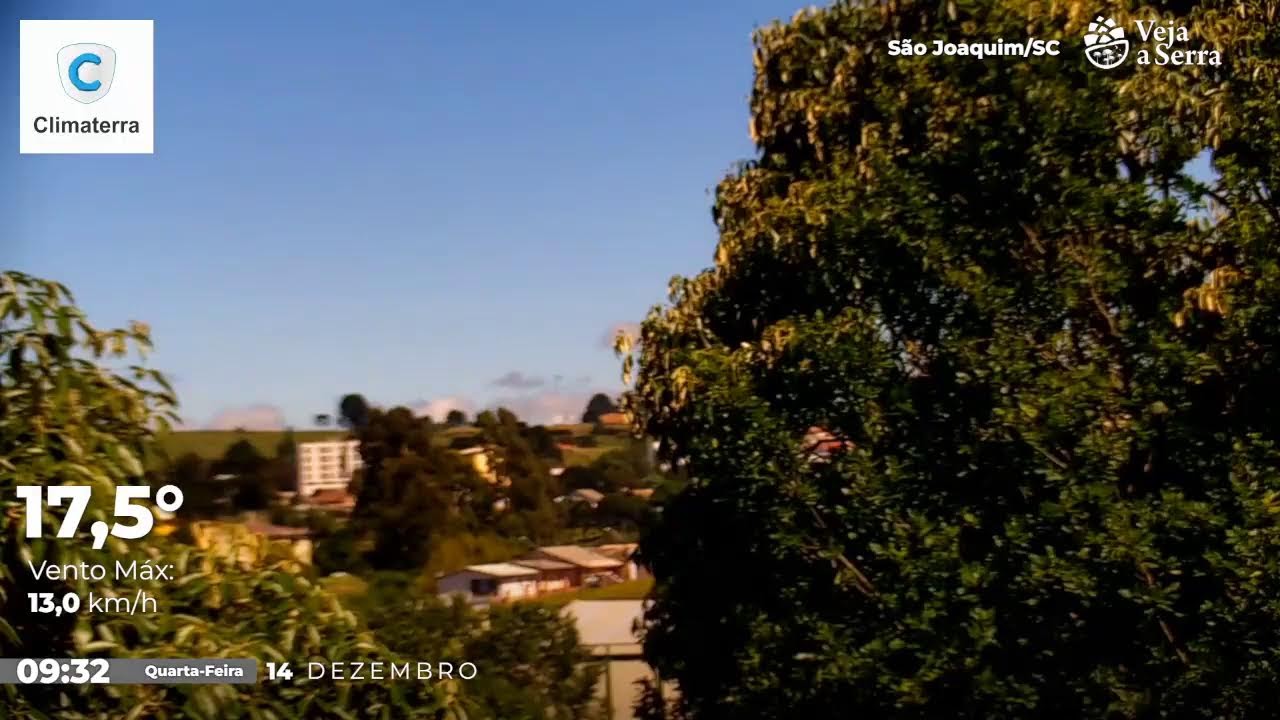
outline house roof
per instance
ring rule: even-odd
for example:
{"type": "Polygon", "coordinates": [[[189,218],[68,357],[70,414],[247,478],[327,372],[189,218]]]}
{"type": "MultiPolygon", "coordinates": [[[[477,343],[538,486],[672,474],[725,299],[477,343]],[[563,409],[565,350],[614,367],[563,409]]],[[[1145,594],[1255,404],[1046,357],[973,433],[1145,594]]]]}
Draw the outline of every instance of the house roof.
{"type": "Polygon", "coordinates": [[[571,564],[578,567],[592,569],[609,569],[619,567],[623,564],[620,561],[601,555],[589,549],[574,545],[563,545],[561,546],[547,546],[538,548],[537,551],[554,559],[571,564]]]}
{"type": "Polygon", "coordinates": [[[614,543],[594,547],[593,551],[600,555],[622,561],[629,560],[635,553],[638,547],[638,543],[614,543]]]}
{"type": "Polygon", "coordinates": [[[611,412],[600,414],[597,419],[600,423],[606,425],[624,425],[629,424],[626,414],[621,412],[611,412]]]}
{"type": "Polygon", "coordinates": [[[580,488],[575,490],[571,494],[572,496],[591,502],[597,503],[603,500],[605,496],[600,491],[589,488],[580,488]]]}
{"type": "Polygon", "coordinates": [[[513,560],[512,564],[520,565],[541,570],[565,570],[572,569],[574,565],[564,562],[543,558],[528,558],[513,560]]]}
{"type": "Polygon", "coordinates": [[[532,568],[511,563],[489,563],[466,566],[463,570],[495,577],[516,577],[535,576],[538,571],[532,568]]]}
{"type": "Polygon", "coordinates": [[[308,503],[322,505],[345,505],[349,504],[354,506],[356,498],[344,489],[325,488],[316,491],[306,499],[308,503]]]}

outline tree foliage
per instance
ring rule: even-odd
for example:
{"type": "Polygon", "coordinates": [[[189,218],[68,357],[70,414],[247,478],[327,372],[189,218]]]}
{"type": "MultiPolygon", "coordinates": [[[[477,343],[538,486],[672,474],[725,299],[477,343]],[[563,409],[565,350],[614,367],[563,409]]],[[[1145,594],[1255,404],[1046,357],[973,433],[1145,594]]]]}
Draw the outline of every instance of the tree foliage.
{"type": "MultiPolygon", "coordinates": [[[[114,488],[121,484],[141,484],[144,473],[140,460],[154,433],[167,430],[174,418],[175,396],[160,373],[141,364],[150,344],[148,328],[138,322],[125,329],[101,330],[89,324],[64,286],[15,272],[0,273],[0,504],[0,654],[8,657],[95,656],[167,658],[182,657],[255,657],[263,661],[398,658],[376,642],[338,602],[311,582],[295,563],[263,552],[234,558],[168,542],[109,540],[104,550],[93,551],[87,528],[96,520],[112,521],[114,488]],[[59,527],[63,508],[46,507],[44,539],[25,538],[25,509],[13,490],[17,485],[88,485],[94,492],[75,539],[54,539],[49,529],[59,527]],[[28,613],[27,592],[78,592],[84,599],[90,591],[131,596],[140,589],[156,599],[161,611],[126,614],[81,612],[58,617],[28,613]],[[173,580],[36,581],[29,565],[118,562],[147,561],[174,565],[173,580]]],[[[313,718],[448,717],[459,689],[452,683],[394,689],[382,684],[310,683],[297,685],[6,686],[0,690],[0,717],[48,717],[69,720],[123,716],[207,720],[248,717],[313,718]]]]}
{"type": "Polygon", "coordinates": [[[617,411],[618,407],[614,400],[604,393],[596,393],[589,400],[581,419],[583,423],[594,423],[598,422],[601,415],[617,411]]]}
{"type": "Polygon", "coordinates": [[[550,541],[563,523],[552,501],[559,493],[559,483],[552,476],[545,460],[531,445],[526,426],[509,410],[502,408],[480,413],[476,420],[499,482],[503,485],[512,511],[504,520],[506,533],[526,537],[536,542],[550,541]]]}
{"type": "Polygon", "coordinates": [[[479,660],[479,675],[467,684],[463,705],[469,717],[478,720],[543,720],[549,717],[570,720],[603,720],[594,687],[600,671],[580,645],[573,621],[559,614],[552,605],[520,604],[493,607],[487,612],[473,610],[460,601],[443,603],[403,574],[377,574],[358,608],[380,640],[405,657],[465,657],[479,660]]]}
{"type": "Polygon", "coordinates": [[[342,425],[348,428],[361,428],[369,421],[371,407],[362,394],[347,394],[340,399],[338,416],[342,425]]]}
{"type": "Polygon", "coordinates": [[[437,429],[430,419],[417,417],[406,407],[397,407],[386,411],[374,408],[356,433],[363,465],[355,479],[357,503],[355,513],[357,528],[371,535],[373,547],[368,559],[375,568],[402,569],[422,567],[427,561],[433,538],[473,528],[479,517],[485,517],[492,503],[486,484],[460,456],[435,440],[437,429]]]}
{"type": "Polygon", "coordinates": [[[759,153],[718,185],[714,214],[720,233],[714,268],[672,282],[670,305],[653,310],[643,326],[632,410],[689,482],[667,502],[641,549],[658,580],[645,650],[661,672],[681,684],[684,711],[694,718],[858,717],[1271,717],[1280,712],[1280,525],[1278,353],[1280,346],[1279,33],[1274,2],[1246,2],[1162,3],[1159,12],[1125,3],[839,3],[757,32],[750,128],[759,153]],[[1131,26],[1135,16],[1188,25],[1192,46],[1222,50],[1224,66],[1089,68],[1077,39],[1098,12],[1131,26]],[[982,37],[1063,39],[1059,58],[893,58],[885,50],[891,39],[969,41],[982,37]],[[1207,151],[1214,176],[1192,177],[1187,163],[1207,151]],[[829,452],[816,453],[811,427],[830,432],[829,452]]]}

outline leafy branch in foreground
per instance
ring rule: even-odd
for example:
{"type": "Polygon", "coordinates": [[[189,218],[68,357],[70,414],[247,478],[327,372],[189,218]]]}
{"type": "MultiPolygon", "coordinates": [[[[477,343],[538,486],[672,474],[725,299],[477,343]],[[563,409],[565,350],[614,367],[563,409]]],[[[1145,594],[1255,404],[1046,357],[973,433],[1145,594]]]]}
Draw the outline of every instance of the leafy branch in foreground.
{"type": "MultiPolygon", "coordinates": [[[[150,345],[148,328],[136,323],[127,329],[100,330],[89,324],[64,286],[16,272],[0,273],[0,499],[0,654],[7,656],[244,657],[281,661],[395,660],[399,657],[379,644],[336,599],[314,584],[296,563],[233,545],[225,551],[204,551],[154,540],[109,541],[104,551],[93,551],[86,531],[77,539],[25,538],[22,506],[13,489],[19,485],[90,485],[95,492],[80,528],[113,514],[108,502],[115,485],[144,483],[141,459],[154,433],[169,429],[177,399],[161,374],[141,364],[150,345]],[[89,592],[88,581],[35,580],[28,564],[108,564],[144,560],[175,565],[175,580],[92,583],[94,593],[125,595],[143,589],[158,598],[161,612],[133,615],[79,613],[53,618],[27,611],[27,592],[89,592]]],[[[108,717],[221,719],[226,718],[459,718],[457,683],[433,683],[309,683],[297,685],[79,686],[7,686],[0,690],[0,716],[73,720],[108,717]]],[[[57,527],[61,519],[51,513],[44,526],[57,527]]]]}

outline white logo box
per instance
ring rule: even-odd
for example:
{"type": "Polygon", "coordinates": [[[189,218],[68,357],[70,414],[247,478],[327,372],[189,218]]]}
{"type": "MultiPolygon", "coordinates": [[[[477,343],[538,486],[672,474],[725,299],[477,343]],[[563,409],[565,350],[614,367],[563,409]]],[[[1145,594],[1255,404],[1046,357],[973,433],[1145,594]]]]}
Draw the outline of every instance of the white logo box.
{"type": "Polygon", "coordinates": [[[154,24],[152,20],[20,20],[20,45],[19,152],[23,154],[150,154],[154,152],[154,24]]]}

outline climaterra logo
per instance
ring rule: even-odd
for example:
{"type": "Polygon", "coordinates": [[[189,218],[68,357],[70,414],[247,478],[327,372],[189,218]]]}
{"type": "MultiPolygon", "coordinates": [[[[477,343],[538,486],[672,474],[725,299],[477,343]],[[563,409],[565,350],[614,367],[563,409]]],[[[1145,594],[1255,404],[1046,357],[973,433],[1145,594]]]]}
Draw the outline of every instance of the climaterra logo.
{"type": "Polygon", "coordinates": [[[87,104],[96,102],[106,96],[110,91],[115,75],[117,57],[115,50],[105,45],[94,43],[79,43],[64,47],[58,51],[57,58],[59,76],[64,92],[74,100],[87,104]]]}
{"type": "MultiPolygon", "coordinates": [[[[79,43],[64,47],[58,51],[57,57],[59,77],[64,91],[70,98],[84,104],[94,103],[106,96],[112,86],[115,75],[117,56],[115,50],[105,45],[93,43],[79,43]]],[[[134,120],[66,119],[55,116],[39,116],[34,119],[33,129],[40,134],[67,134],[140,133],[139,123],[134,120]]]]}

